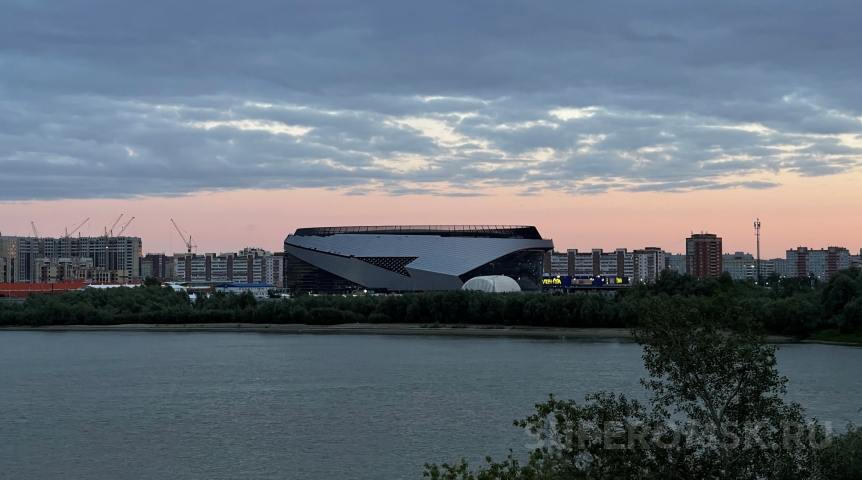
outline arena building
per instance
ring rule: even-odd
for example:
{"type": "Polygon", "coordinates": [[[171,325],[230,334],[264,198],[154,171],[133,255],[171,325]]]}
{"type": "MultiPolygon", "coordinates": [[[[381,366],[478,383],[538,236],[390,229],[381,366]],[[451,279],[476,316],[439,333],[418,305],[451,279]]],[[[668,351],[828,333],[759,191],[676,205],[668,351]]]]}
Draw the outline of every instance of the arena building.
{"type": "Polygon", "coordinates": [[[292,291],[319,293],[347,293],[364,290],[380,293],[460,289],[467,280],[478,276],[503,275],[513,278],[524,291],[539,291],[542,285],[543,255],[554,248],[552,240],[542,238],[537,229],[531,226],[470,226],[370,226],[301,228],[285,239],[285,286],[292,291]]]}

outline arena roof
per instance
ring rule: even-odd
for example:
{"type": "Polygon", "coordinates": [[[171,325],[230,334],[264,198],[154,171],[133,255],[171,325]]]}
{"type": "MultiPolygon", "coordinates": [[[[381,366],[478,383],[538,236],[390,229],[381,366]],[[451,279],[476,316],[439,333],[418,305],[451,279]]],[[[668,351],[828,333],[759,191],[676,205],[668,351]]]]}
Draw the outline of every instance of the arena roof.
{"type": "Polygon", "coordinates": [[[423,235],[447,237],[500,238],[508,238],[541,240],[542,238],[535,226],[476,225],[402,225],[400,226],[351,226],[300,228],[296,230],[294,236],[327,236],[339,234],[396,235],[423,235]]]}

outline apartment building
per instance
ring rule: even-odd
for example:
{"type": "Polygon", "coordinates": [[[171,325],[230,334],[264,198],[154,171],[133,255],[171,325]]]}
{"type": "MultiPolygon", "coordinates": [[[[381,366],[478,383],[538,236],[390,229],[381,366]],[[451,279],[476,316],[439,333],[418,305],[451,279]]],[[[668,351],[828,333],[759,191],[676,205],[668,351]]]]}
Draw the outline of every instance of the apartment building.
{"type": "Polygon", "coordinates": [[[13,283],[15,276],[15,267],[17,255],[17,237],[5,236],[0,236],[0,283],[13,283]]]}
{"type": "Polygon", "coordinates": [[[805,247],[798,247],[786,251],[787,270],[790,277],[806,277],[813,276],[822,281],[826,281],[839,270],[850,268],[851,264],[851,254],[845,247],[832,247],[816,250],[805,247]]]}
{"type": "Polygon", "coordinates": [[[666,268],[671,271],[675,272],[681,275],[685,275],[687,272],[686,268],[687,258],[685,254],[676,254],[666,253],[665,258],[666,268]]]}
{"type": "Polygon", "coordinates": [[[658,247],[648,247],[630,252],[625,248],[618,248],[610,252],[606,252],[602,249],[593,249],[588,252],[580,252],[576,249],[568,249],[566,253],[556,252],[549,252],[544,255],[544,273],[554,276],[594,276],[626,278],[631,281],[652,282],[656,280],[661,271],[667,267],[666,253],[658,247]]]}
{"type": "MultiPolygon", "coordinates": [[[[722,271],[729,273],[734,280],[738,280],[757,279],[757,262],[753,255],[749,253],[739,252],[735,252],[734,254],[722,254],[722,271]]],[[[765,271],[764,266],[766,262],[761,261],[761,270],[765,271]]]]}
{"type": "Polygon", "coordinates": [[[546,252],[544,256],[544,267],[543,272],[555,276],[562,276],[569,275],[569,252],[564,253],[553,251],[551,252],[546,252]]]}
{"type": "Polygon", "coordinates": [[[226,282],[249,283],[268,283],[281,287],[283,283],[283,253],[274,254],[265,250],[256,248],[247,248],[237,252],[218,254],[214,253],[196,254],[183,253],[174,255],[173,270],[173,277],[178,280],[194,282],[226,282]]]}
{"type": "Polygon", "coordinates": [[[634,258],[633,253],[629,252],[624,248],[619,248],[611,252],[606,252],[601,249],[593,249],[589,252],[580,252],[576,249],[569,249],[566,254],[570,256],[569,261],[571,266],[570,275],[586,275],[610,277],[619,277],[632,278],[634,275],[634,258]]]}
{"type": "Polygon", "coordinates": [[[662,270],[667,269],[666,254],[661,248],[655,247],[645,247],[647,248],[636,250],[632,253],[633,263],[633,281],[648,283],[652,283],[656,281],[662,270]]]}
{"type": "Polygon", "coordinates": [[[704,233],[692,234],[692,236],[686,239],[686,270],[688,274],[696,278],[713,277],[717,277],[723,272],[722,261],[722,239],[714,234],[704,233]]]}
{"type": "Polygon", "coordinates": [[[788,263],[786,259],[778,258],[762,261],[761,270],[761,274],[764,279],[772,275],[776,275],[780,277],[788,277],[787,267],[788,263]]]}
{"type": "Polygon", "coordinates": [[[141,278],[145,279],[149,277],[157,279],[163,282],[173,280],[174,278],[174,256],[162,253],[147,253],[141,260],[141,278]]]}

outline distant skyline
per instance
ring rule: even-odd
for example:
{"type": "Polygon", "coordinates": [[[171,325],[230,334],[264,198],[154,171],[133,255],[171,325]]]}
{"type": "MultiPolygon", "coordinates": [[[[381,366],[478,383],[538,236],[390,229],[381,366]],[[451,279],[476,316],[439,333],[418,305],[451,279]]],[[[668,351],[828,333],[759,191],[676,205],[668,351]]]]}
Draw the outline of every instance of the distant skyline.
{"type": "Polygon", "coordinates": [[[535,224],[544,237],[553,239],[557,250],[657,246],[674,253],[684,253],[685,239],[693,231],[715,233],[722,237],[724,252],[755,251],[754,220],[758,215],[762,223],[762,254],[764,258],[784,257],[785,250],[799,246],[822,248],[832,245],[844,246],[857,255],[862,244],[862,225],[845,206],[862,204],[862,190],[846,183],[843,189],[805,178],[773,190],[700,191],[683,194],[654,192],[582,196],[555,194],[523,197],[501,194],[467,198],[412,195],[395,197],[379,194],[345,196],[339,192],[317,189],[237,191],[168,198],[145,198],[105,201],[101,199],[4,203],[0,233],[30,236],[30,221],[34,221],[42,236],[60,236],[64,227],[92,217],[81,233],[96,235],[122,212],[125,219],[136,217],[125,234],[143,237],[145,252],[180,252],[185,251],[170,218],[193,235],[201,253],[233,251],[250,245],[280,252],[284,238],[298,227],[348,225],[449,224],[535,224]]]}
{"type": "Polygon", "coordinates": [[[550,2],[342,1],[172,2],[50,1],[7,1],[0,17],[0,233],[29,236],[31,220],[45,236],[58,236],[64,228],[90,217],[89,234],[95,234],[120,213],[137,218],[125,233],[143,237],[145,251],[183,251],[170,217],[195,236],[200,251],[229,251],[252,245],[278,251],[285,236],[302,226],[376,224],[532,224],[560,250],[656,246],[682,253],[689,232],[709,231],[723,237],[725,251],[755,251],[753,220],[761,217],[763,257],[783,256],[786,248],[841,245],[858,254],[862,239],[858,210],[862,202],[862,28],[862,3],[842,1],[725,2],[705,5],[673,0],[598,3],[550,2]]]}

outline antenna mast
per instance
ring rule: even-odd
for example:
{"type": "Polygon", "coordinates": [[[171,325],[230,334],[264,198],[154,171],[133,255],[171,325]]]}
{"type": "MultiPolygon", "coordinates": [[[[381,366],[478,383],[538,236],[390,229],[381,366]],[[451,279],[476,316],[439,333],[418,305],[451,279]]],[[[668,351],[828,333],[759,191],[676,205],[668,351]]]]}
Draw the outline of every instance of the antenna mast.
{"type": "Polygon", "coordinates": [[[761,223],[758,217],[754,224],[756,234],[757,246],[757,260],[756,265],[757,271],[756,276],[758,285],[761,285],[761,270],[760,247],[760,233],[761,223]]]}

